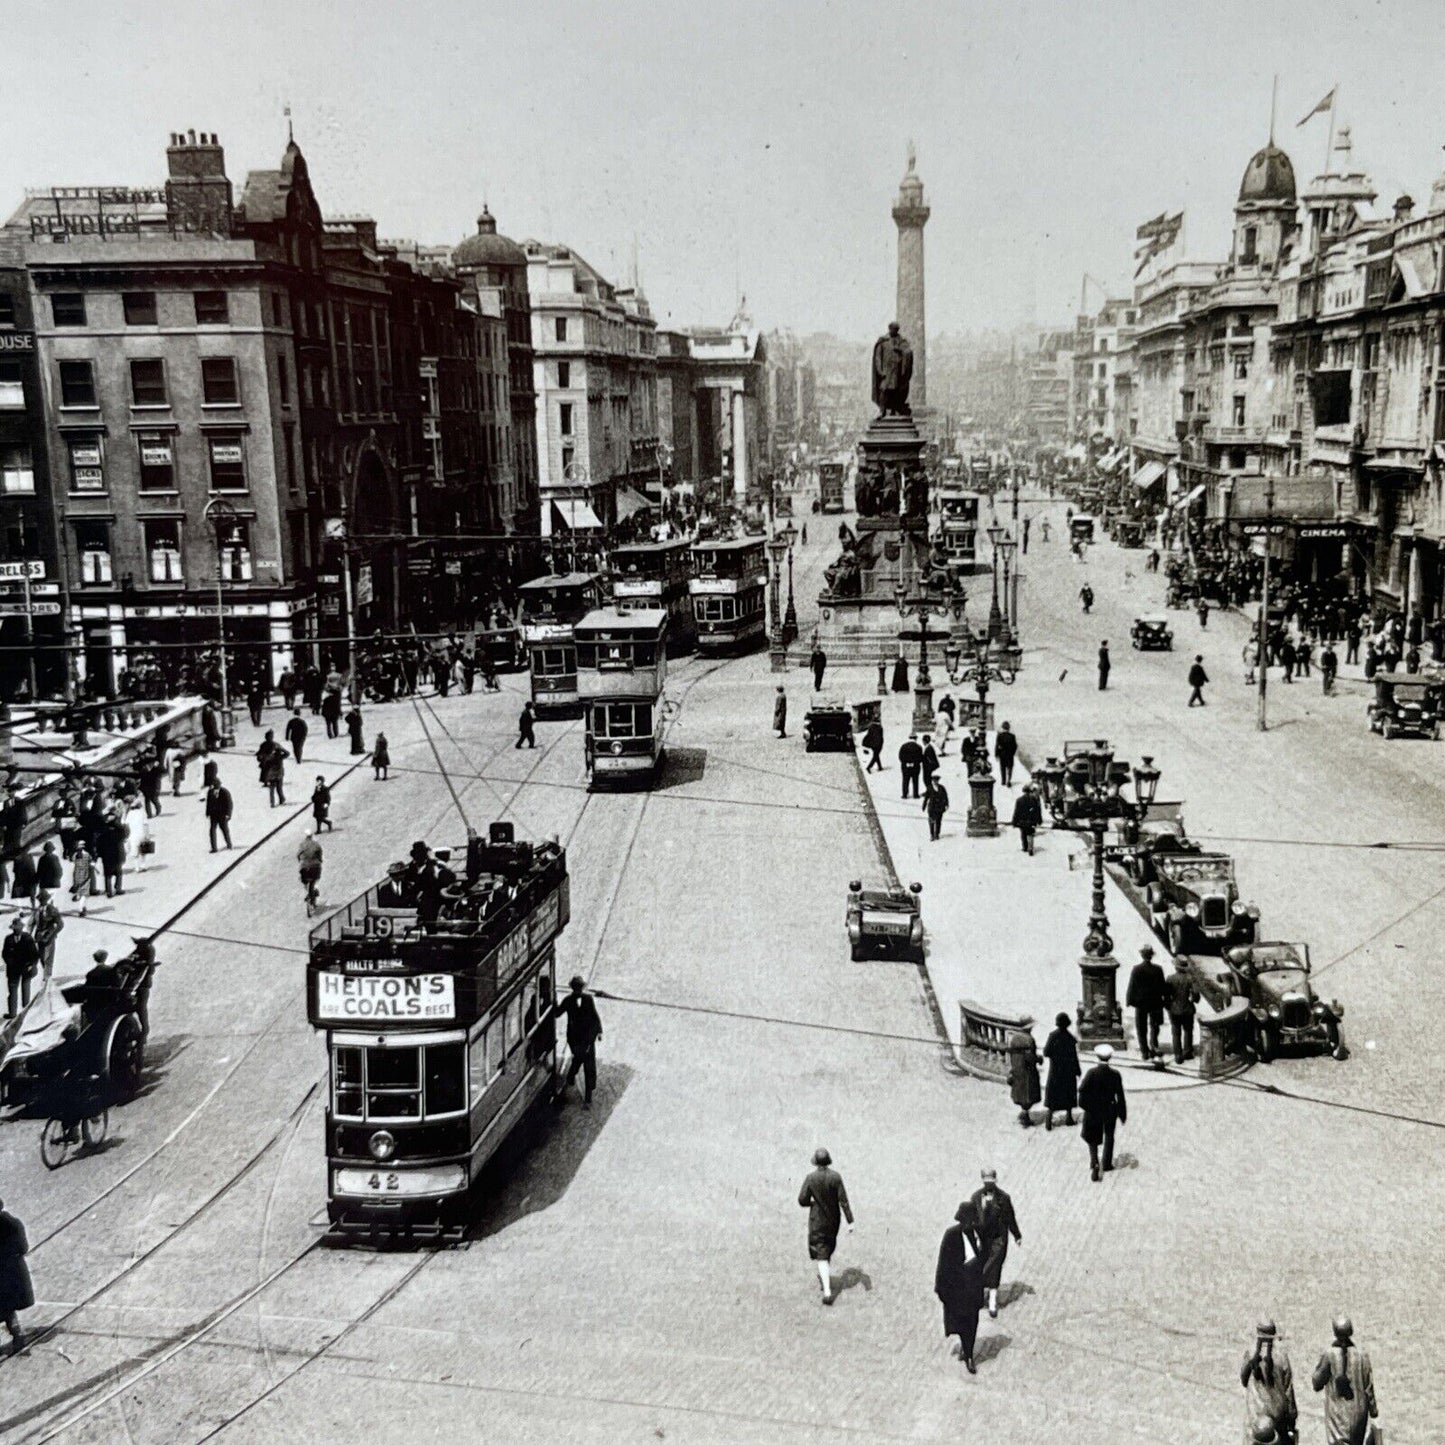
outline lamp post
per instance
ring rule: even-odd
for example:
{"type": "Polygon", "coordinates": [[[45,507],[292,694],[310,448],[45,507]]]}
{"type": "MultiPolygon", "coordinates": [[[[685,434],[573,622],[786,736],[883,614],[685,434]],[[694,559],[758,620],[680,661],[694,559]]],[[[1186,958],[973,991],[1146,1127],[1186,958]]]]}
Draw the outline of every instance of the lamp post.
{"type": "Polygon", "coordinates": [[[788,579],[787,601],[783,619],[783,634],[784,646],[788,645],[798,637],[799,632],[794,592],[793,570],[794,548],[799,533],[790,520],[780,534],[788,549],[786,554],[788,579]]]}
{"type": "Polygon", "coordinates": [[[1082,999],[1077,1011],[1080,1040],[1092,1044],[1109,1043],[1118,1048],[1126,1047],[1116,986],[1118,962],[1113,956],[1106,907],[1104,864],[1105,839],[1112,819],[1122,819],[1133,834],[1155,799],[1160,773],[1148,755],[1137,768],[1115,758],[1109,743],[1101,738],[1091,748],[1060,761],[1054,756],[1033,772],[1056,827],[1091,835],[1093,871],[1090,913],[1080,961],[1082,999]],[[1131,775],[1135,797],[1132,801],[1121,794],[1131,775]]]}
{"type": "Polygon", "coordinates": [[[224,498],[211,498],[204,510],[204,514],[215,530],[217,549],[217,578],[216,582],[221,700],[221,746],[231,746],[234,742],[234,719],[230,709],[224,616],[224,550],[228,537],[234,536],[233,529],[237,519],[236,508],[224,498]]]}
{"type": "Polygon", "coordinates": [[[788,543],[782,533],[775,533],[766,544],[772,564],[769,571],[770,634],[769,639],[772,672],[784,672],[786,665],[786,641],[780,597],[783,558],[788,548],[788,543]]]}
{"type": "MultiPolygon", "coordinates": [[[[913,617],[918,620],[920,631],[920,658],[915,677],[912,729],[916,732],[931,731],[933,725],[932,682],[928,662],[927,645],[930,634],[929,617],[951,617],[956,622],[963,621],[967,599],[963,590],[954,582],[949,592],[941,594],[923,594],[910,596],[901,581],[896,589],[896,600],[900,616],[905,619],[913,617]]],[[[940,638],[950,637],[950,632],[943,631],[932,634],[940,638]]]]}
{"type": "MultiPolygon", "coordinates": [[[[590,505],[591,500],[590,496],[591,480],[589,470],[584,463],[573,461],[564,468],[563,478],[569,487],[581,489],[584,494],[583,499],[590,505]]],[[[569,571],[577,572],[576,514],[575,510],[569,520],[569,548],[570,562],[569,571]]]]}
{"type": "MultiPolygon", "coordinates": [[[[955,642],[945,647],[945,665],[950,681],[956,686],[971,682],[976,692],[975,714],[977,725],[986,733],[988,729],[987,697],[990,685],[995,682],[1012,685],[1019,669],[1020,659],[1019,649],[1011,641],[996,651],[986,629],[977,634],[975,649],[967,658],[955,642]]],[[[966,832],[971,837],[992,837],[998,834],[997,815],[993,797],[994,781],[986,750],[975,754],[969,777],[971,795],[966,832]]]]}
{"type": "Polygon", "coordinates": [[[1019,543],[1007,532],[998,544],[1003,570],[1003,632],[1006,639],[1012,642],[1017,624],[1016,607],[1010,603],[1010,568],[1019,543]]]}
{"type": "Polygon", "coordinates": [[[996,523],[986,529],[991,545],[992,596],[988,621],[988,636],[991,641],[998,639],[1002,632],[1003,622],[999,603],[998,576],[999,550],[1001,541],[1005,534],[1005,529],[996,523]]]}

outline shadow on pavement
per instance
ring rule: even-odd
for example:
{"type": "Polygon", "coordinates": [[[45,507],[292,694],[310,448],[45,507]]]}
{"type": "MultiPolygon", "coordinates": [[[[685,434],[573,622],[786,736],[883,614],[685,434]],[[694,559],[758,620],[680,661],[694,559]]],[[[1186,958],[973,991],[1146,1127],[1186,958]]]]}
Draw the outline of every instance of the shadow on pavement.
{"type": "Polygon", "coordinates": [[[1026,1282],[1015,1280],[1000,1288],[998,1300],[1000,1309],[1006,1308],[1024,1297],[1036,1294],[1034,1287],[1026,1282]]]}
{"type": "Polygon", "coordinates": [[[704,775],[707,759],[706,749],[675,747],[669,746],[666,750],[661,774],[654,786],[655,792],[699,782],[704,775]]]}
{"type": "Polygon", "coordinates": [[[861,1286],[865,1293],[870,1293],[873,1286],[871,1276],[858,1267],[849,1267],[833,1276],[833,1289],[835,1296],[854,1287],[861,1286]]]}
{"type": "Polygon", "coordinates": [[[1012,1342],[1010,1336],[999,1334],[990,1334],[978,1341],[974,1353],[975,1363],[981,1365],[998,1357],[1012,1342]]]}

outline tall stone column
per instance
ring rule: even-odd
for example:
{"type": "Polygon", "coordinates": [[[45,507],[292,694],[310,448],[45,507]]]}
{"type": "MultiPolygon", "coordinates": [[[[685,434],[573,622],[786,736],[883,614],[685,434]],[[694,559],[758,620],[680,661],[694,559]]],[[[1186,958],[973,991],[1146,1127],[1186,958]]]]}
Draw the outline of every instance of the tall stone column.
{"type": "Polygon", "coordinates": [[[912,346],[914,356],[910,403],[915,410],[927,406],[924,253],[924,227],[931,213],[924,200],[923,183],[916,173],[916,155],[910,142],[907,171],[900,185],[897,201],[892,211],[898,233],[897,286],[897,318],[903,335],[912,346]]]}
{"type": "Polygon", "coordinates": [[[732,392],[732,439],[734,483],[734,495],[737,502],[742,502],[746,495],[750,481],[749,466],[746,403],[745,394],[740,388],[732,392]]]}

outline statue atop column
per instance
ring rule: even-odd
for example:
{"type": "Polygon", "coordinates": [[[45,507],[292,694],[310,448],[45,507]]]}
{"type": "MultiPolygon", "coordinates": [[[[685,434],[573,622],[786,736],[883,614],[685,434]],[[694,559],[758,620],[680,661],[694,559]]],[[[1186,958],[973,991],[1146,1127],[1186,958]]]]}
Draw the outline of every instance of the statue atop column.
{"type": "Polygon", "coordinates": [[[879,408],[879,417],[893,416],[908,417],[912,414],[908,400],[913,368],[913,354],[911,345],[901,334],[897,321],[889,323],[886,335],[878,339],[872,352],[872,399],[879,408]]]}

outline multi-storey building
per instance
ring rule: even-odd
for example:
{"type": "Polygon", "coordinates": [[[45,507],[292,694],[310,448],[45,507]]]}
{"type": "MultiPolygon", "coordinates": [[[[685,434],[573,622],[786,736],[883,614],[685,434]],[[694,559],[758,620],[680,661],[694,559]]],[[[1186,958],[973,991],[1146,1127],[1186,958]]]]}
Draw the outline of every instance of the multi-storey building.
{"type": "Polygon", "coordinates": [[[1067,444],[1070,438],[1070,407],[1074,384],[1074,333],[1070,329],[1040,334],[1037,349],[1029,365],[1027,381],[1027,424],[1030,437],[1037,444],[1056,447],[1067,444]]]}

